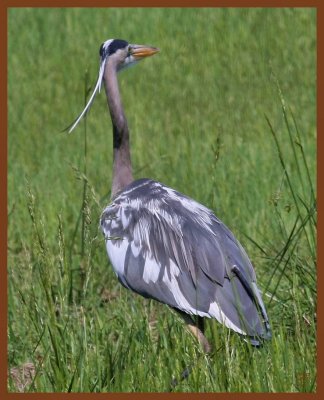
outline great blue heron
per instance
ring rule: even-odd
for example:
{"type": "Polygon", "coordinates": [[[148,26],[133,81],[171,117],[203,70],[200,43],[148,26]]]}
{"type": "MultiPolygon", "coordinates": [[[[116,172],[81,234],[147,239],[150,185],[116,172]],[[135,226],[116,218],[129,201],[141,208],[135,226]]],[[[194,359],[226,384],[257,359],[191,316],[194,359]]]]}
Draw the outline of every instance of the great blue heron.
{"type": "Polygon", "coordinates": [[[245,251],[229,229],[217,218],[211,210],[188,197],[156,181],[149,179],[133,180],[129,144],[129,132],[119,92],[117,77],[118,71],[146,57],[156,54],[159,50],[155,47],[130,44],[125,40],[109,39],[100,46],[100,64],[98,80],[88,103],[83,111],[71,126],[69,132],[73,130],[89,109],[104,80],[105,90],[113,128],[113,174],[111,195],[112,201],[103,211],[100,222],[102,230],[105,236],[108,255],[115,272],[122,285],[147,298],[151,298],[168,305],[179,312],[206,352],[212,349],[204,334],[203,317],[213,318],[250,340],[253,345],[258,346],[263,339],[268,339],[272,336],[266,310],[257,286],[255,272],[245,251]]]}

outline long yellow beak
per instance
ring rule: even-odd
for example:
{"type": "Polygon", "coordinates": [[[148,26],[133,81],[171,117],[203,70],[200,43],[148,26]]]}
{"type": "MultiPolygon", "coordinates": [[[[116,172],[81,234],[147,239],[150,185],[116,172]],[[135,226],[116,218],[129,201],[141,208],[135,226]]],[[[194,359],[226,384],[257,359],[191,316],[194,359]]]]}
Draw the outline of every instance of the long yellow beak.
{"type": "Polygon", "coordinates": [[[151,46],[139,45],[131,45],[131,53],[135,59],[139,60],[149,56],[151,56],[155,54],[160,51],[159,49],[151,46]]]}

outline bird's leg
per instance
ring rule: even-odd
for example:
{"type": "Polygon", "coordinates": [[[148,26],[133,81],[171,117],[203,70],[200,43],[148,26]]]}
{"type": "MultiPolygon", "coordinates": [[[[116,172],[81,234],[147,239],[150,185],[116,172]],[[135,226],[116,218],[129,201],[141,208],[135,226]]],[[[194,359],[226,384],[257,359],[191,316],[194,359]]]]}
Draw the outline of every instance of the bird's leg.
{"type": "MultiPolygon", "coordinates": [[[[181,311],[177,309],[173,309],[181,316],[185,322],[189,329],[197,339],[206,354],[211,352],[212,348],[204,334],[204,318],[197,316],[196,323],[190,315],[181,311]]],[[[193,367],[193,363],[182,372],[179,380],[174,378],[171,383],[171,388],[167,391],[172,391],[177,384],[188,377],[193,367]]]]}
{"type": "Polygon", "coordinates": [[[198,316],[197,318],[197,322],[195,323],[191,317],[187,313],[183,313],[181,312],[180,314],[184,320],[187,325],[189,329],[197,339],[200,344],[202,347],[205,353],[210,353],[212,349],[212,348],[204,334],[204,322],[203,318],[198,316]]]}

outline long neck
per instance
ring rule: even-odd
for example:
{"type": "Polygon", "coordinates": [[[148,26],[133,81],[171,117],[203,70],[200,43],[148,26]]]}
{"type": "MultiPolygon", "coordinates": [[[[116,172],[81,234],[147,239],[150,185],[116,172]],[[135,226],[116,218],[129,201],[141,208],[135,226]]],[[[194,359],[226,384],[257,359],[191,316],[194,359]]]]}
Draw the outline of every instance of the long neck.
{"type": "Polygon", "coordinates": [[[108,59],[106,65],[104,76],[104,81],[107,100],[113,127],[113,173],[111,197],[114,198],[118,192],[122,190],[126,186],[133,181],[131,161],[129,145],[129,133],[126,119],[121,101],[118,84],[117,75],[117,68],[113,61],[108,59]]]}

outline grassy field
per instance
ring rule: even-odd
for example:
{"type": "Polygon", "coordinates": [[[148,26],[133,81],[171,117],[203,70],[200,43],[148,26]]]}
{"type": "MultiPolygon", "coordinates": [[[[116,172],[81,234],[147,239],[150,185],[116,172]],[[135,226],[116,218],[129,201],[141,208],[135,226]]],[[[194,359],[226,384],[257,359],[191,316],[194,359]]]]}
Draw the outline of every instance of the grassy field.
{"type": "Polygon", "coordinates": [[[9,10],[8,109],[8,220],[8,345],[9,391],[84,391],[168,391],[172,378],[178,377],[186,366],[193,365],[191,376],[175,387],[174,391],[316,392],[316,15],[313,9],[13,9],[9,10]],[[112,146],[111,129],[104,93],[98,97],[84,125],[70,135],[61,132],[83,108],[85,94],[97,77],[99,45],[105,40],[112,37],[125,39],[130,42],[158,46],[162,52],[119,75],[120,85],[131,132],[132,159],[136,178],[149,177],[169,185],[210,207],[230,228],[245,247],[255,267],[272,326],[273,339],[259,350],[253,348],[214,321],[208,321],[207,335],[216,350],[207,358],[176,315],[165,306],[139,297],[120,286],[107,259],[104,240],[98,227],[101,210],[109,201],[112,166],[112,146]]]}

